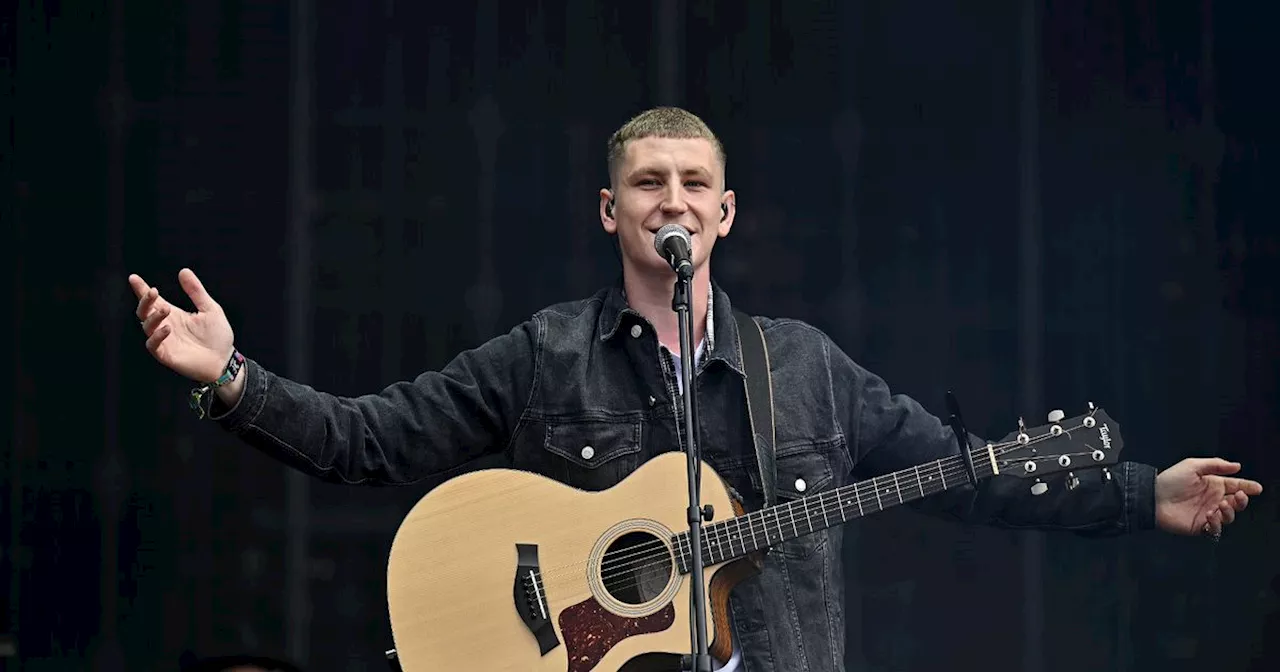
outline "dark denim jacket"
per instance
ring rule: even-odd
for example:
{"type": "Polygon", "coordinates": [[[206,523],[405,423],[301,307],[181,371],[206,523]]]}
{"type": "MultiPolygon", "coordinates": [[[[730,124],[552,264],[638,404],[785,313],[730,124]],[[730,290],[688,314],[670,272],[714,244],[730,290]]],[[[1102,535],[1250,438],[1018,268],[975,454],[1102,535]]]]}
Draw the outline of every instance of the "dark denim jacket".
{"type": "MultiPolygon", "coordinates": [[[[310,474],[339,483],[433,485],[469,469],[497,463],[537,472],[580,488],[598,490],[612,486],[646,460],[666,451],[681,450],[678,413],[682,413],[674,366],[662,351],[650,323],[627,307],[619,284],[583,300],[548,307],[511,331],[457,357],[444,368],[357,399],[328,395],[275,375],[250,360],[244,394],[234,409],[214,407],[215,420],[250,444],[310,474]]],[[[819,330],[796,320],[757,318],[765,333],[775,392],[777,483],[781,499],[814,493],[882,473],[928,462],[957,452],[951,430],[909,397],[892,394],[883,380],[856,364],[819,330]]],[[[762,573],[737,585],[731,600],[733,626],[748,672],[844,671],[842,532],[838,527],[781,544],[769,553],[762,573]]],[[[1098,469],[1081,472],[1076,490],[1058,487],[1033,498],[1026,481],[1002,476],[985,481],[980,489],[957,488],[914,502],[915,508],[960,520],[1016,528],[1059,529],[1097,536],[1154,527],[1154,468],[1122,462],[1107,481],[1098,469]]],[[[761,505],[760,484],[747,417],[737,328],[727,296],[717,286],[713,291],[710,334],[696,372],[703,457],[731,484],[750,511],[761,505]]]]}

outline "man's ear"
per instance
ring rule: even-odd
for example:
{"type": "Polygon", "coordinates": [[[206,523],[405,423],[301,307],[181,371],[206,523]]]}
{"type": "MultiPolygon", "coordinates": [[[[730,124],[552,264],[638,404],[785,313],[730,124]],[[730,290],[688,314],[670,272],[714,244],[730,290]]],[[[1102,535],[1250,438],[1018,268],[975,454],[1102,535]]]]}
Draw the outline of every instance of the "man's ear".
{"type": "Polygon", "coordinates": [[[722,238],[728,235],[732,227],[734,219],[736,215],[736,194],[731,190],[726,190],[722,196],[722,216],[718,224],[717,231],[718,237],[722,238]]]}
{"type": "Polygon", "coordinates": [[[617,229],[617,225],[614,214],[615,200],[613,193],[607,188],[600,189],[600,203],[599,207],[601,222],[605,232],[611,235],[616,234],[617,229]]]}

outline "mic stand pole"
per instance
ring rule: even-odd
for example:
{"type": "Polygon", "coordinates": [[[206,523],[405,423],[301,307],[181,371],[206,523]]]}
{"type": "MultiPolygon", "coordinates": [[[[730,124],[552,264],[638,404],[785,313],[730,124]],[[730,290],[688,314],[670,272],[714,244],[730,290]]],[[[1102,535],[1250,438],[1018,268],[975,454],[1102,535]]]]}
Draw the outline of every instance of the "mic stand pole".
{"type": "Polygon", "coordinates": [[[685,452],[687,456],[689,504],[687,515],[689,526],[690,567],[689,574],[692,586],[691,609],[693,620],[692,644],[693,656],[684,656],[681,669],[696,672],[711,672],[712,668],[707,639],[706,613],[704,607],[706,603],[702,546],[702,523],[704,519],[710,520],[714,514],[709,508],[704,512],[700,502],[700,446],[696,440],[696,396],[693,379],[696,358],[693,342],[693,321],[691,317],[691,268],[686,267],[678,270],[673,296],[672,308],[677,313],[680,338],[683,390],[685,452]]]}

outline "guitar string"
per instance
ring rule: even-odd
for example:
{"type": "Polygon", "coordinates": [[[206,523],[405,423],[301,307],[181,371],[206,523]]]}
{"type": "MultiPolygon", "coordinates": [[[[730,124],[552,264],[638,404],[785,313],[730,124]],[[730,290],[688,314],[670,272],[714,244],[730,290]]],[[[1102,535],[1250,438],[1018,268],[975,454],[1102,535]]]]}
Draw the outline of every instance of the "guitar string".
{"type": "MultiPolygon", "coordinates": [[[[671,568],[675,560],[668,554],[664,554],[656,563],[633,564],[631,571],[626,572],[628,579],[611,585],[607,588],[612,592],[629,589],[638,585],[644,579],[639,576],[642,571],[649,568],[659,568],[663,570],[659,575],[664,586],[671,580],[671,568]]],[[[557,596],[556,604],[566,600],[576,603],[594,595],[589,591],[585,593],[578,593],[568,596],[557,596]]],[[[960,476],[964,473],[956,470],[955,475],[960,476]]],[[[688,576],[685,572],[680,576],[688,576]]],[[[721,564],[722,561],[714,564],[721,564]]],[[[547,603],[551,603],[550,598],[547,603]]],[[[804,536],[809,533],[800,535],[804,536]]],[[[617,572],[613,576],[617,576],[617,572]]]]}
{"type": "MultiPolygon", "coordinates": [[[[761,518],[760,524],[766,531],[771,525],[776,534],[771,536],[761,531],[766,540],[765,548],[827,529],[833,525],[814,526],[812,522],[816,518],[840,517],[839,525],[850,521],[846,513],[859,501],[852,498],[839,497],[832,501],[822,501],[821,506],[801,507],[787,510],[786,515],[778,515],[768,520],[761,518]],[[793,533],[784,532],[788,524],[792,527],[793,533]]],[[[602,562],[601,573],[602,580],[608,580],[622,575],[631,576],[650,568],[668,568],[675,563],[672,554],[663,547],[662,551],[632,554],[632,561],[624,564],[613,562],[606,568],[602,562]]],[[[736,530],[725,527],[707,535],[703,553],[713,558],[716,553],[725,553],[723,546],[736,558],[747,555],[745,539],[746,534],[753,534],[752,550],[756,550],[755,527],[753,520],[748,531],[744,532],[740,524],[736,530]],[[733,550],[733,540],[735,533],[744,551],[740,553],[733,550]]],[[[883,496],[893,498],[902,488],[892,488],[881,492],[883,496]]],[[[679,546],[680,559],[686,563],[688,559],[687,546],[679,546]]],[[[963,469],[955,469],[949,475],[966,481],[963,469]]],[[[919,498],[912,492],[910,499],[902,499],[893,505],[902,504],[919,498]]],[[[874,496],[860,500],[868,504],[874,496]]],[[[936,494],[942,490],[928,492],[925,496],[936,494]]],[[[619,588],[631,587],[624,582],[619,588]]],[[[876,507],[872,513],[884,510],[876,507]]],[[[713,564],[727,561],[728,557],[713,564]]],[[[915,488],[906,488],[908,492],[915,488]]]]}
{"type": "MultiPolygon", "coordinates": [[[[647,569],[656,568],[664,568],[667,573],[675,561],[671,554],[663,552],[659,554],[650,553],[623,567],[613,567],[608,571],[601,570],[602,581],[622,575],[632,576],[647,569]]],[[[780,541],[772,541],[766,545],[771,546],[815,533],[830,526],[825,526],[816,528],[808,524],[817,515],[810,513],[804,518],[794,517],[784,520],[780,517],[780,521],[775,529],[785,529],[785,523],[804,523],[802,524],[793,524],[793,531],[799,531],[797,535],[781,540],[783,534],[777,535],[780,541]]],[[[823,513],[831,513],[833,509],[838,511],[843,523],[849,521],[843,514],[850,506],[851,499],[846,500],[842,499],[843,505],[838,504],[834,507],[824,507],[823,513]]],[[[617,589],[631,588],[640,580],[636,579],[633,583],[623,582],[613,587],[617,589]]],[[[705,554],[712,555],[720,548],[704,547],[705,554]]],[[[730,551],[736,560],[746,554],[733,551],[730,543],[730,551]]],[[[687,555],[681,546],[681,558],[685,559],[687,555]]],[[[963,478],[963,471],[956,471],[954,474],[963,478]]],[[[713,562],[719,564],[729,560],[730,558],[713,562]]],[[[902,503],[916,499],[913,494],[913,499],[903,501],[902,503]]],[[[873,513],[883,510],[878,508],[873,513]]],[[[937,494],[937,492],[931,492],[927,494],[937,494]]]]}
{"type": "MultiPolygon", "coordinates": [[[[781,531],[788,522],[798,532],[801,511],[807,525],[815,515],[827,516],[834,511],[844,518],[845,507],[865,504],[882,499],[882,490],[868,486],[879,485],[883,475],[862,484],[854,484],[854,492],[847,498],[837,496],[834,503],[824,500],[834,490],[819,494],[814,500],[815,506],[804,505],[794,506],[807,500],[799,500],[784,506],[764,510],[775,512],[771,519],[760,511],[721,521],[707,528],[713,533],[707,535],[704,550],[708,555],[715,551],[711,543],[722,537],[728,537],[731,552],[734,532],[745,547],[745,534],[750,533],[754,538],[757,521],[763,529],[767,546],[782,542],[769,542],[768,532],[771,522],[780,537],[785,536],[781,531]]],[[[615,577],[622,573],[631,574],[651,566],[667,566],[675,561],[663,540],[656,539],[628,549],[606,553],[601,564],[601,579],[615,577]],[[634,562],[638,558],[646,562],[634,562]]],[[[1052,439],[1053,435],[1043,435],[1024,444],[1013,441],[991,445],[991,450],[1001,456],[1018,446],[1035,444],[1052,439]]],[[[952,455],[935,461],[944,481],[947,477],[964,476],[966,470],[963,463],[942,469],[941,462],[958,456],[952,455]]],[[[576,571],[588,564],[590,560],[549,569],[543,576],[557,578],[567,571],[576,571]]],[[[687,555],[681,542],[689,543],[685,536],[673,535],[681,560],[687,555]]],[[[895,481],[895,486],[883,491],[884,495],[891,497],[901,492],[902,486],[895,481]]],[[[984,446],[973,452],[981,456],[988,448],[984,446]]],[[[1069,437],[1074,428],[1063,432],[1069,437]]],[[[804,536],[812,532],[812,525],[808,525],[811,531],[797,536],[804,536]]],[[[925,483],[917,479],[917,488],[925,483]]],[[[878,511],[883,509],[877,502],[878,511]]]]}
{"type": "MultiPolygon", "coordinates": [[[[631,580],[625,580],[617,584],[610,585],[609,588],[614,591],[629,589],[639,585],[641,578],[636,578],[639,573],[650,568],[664,568],[663,574],[670,580],[671,567],[675,564],[675,560],[666,550],[664,545],[662,553],[656,554],[650,554],[645,558],[646,562],[640,563],[632,563],[622,570],[617,570],[608,576],[615,578],[620,574],[625,574],[631,580]],[[652,559],[656,559],[656,562],[647,562],[652,559]]],[[[577,601],[592,595],[590,593],[557,598],[557,602],[564,599],[577,601]]],[[[964,476],[963,466],[959,469],[954,469],[950,473],[955,476],[964,476]]],[[[812,530],[812,532],[805,532],[788,540],[798,538],[821,530],[812,530]]],[[[848,506],[847,504],[842,508],[838,503],[835,510],[842,511],[848,506]]],[[[686,555],[681,547],[680,554],[682,558],[686,555]]],[[[767,544],[771,546],[783,542],[779,541],[767,544]]],[[[713,564],[719,564],[728,561],[727,557],[726,559],[713,564]]],[[[1089,453],[1067,453],[1069,454],[1084,455],[1089,453]]],[[[606,578],[603,571],[601,575],[602,581],[606,578]]],[[[842,500],[850,503],[853,500],[842,500]]],[[[746,554],[740,554],[736,557],[741,557],[746,554]]],[[[826,508],[827,513],[832,509],[826,508]]],[[[711,553],[710,548],[706,552],[711,553]]]]}
{"type": "MultiPolygon", "coordinates": [[[[714,525],[726,525],[734,521],[735,528],[731,532],[743,533],[742,520],[746,520],[746,530],[754,536],[756,520],[758,517],[766,539],[766,545],[769,545],[767,532],[771,521],[776,529],[781,529],[785,523],[791,523],[795,528],[801,512],[792,506],[805,500],[796,500],[794,503],[727,519],[714,525]],[[772,521],[763,513],[768,511],[774,511],[772,521]],[[780,513],[783,508],[787,508],[785,520],[780,513]]],[[[638,557],[659,558],[670,558],[666,543],[662,540],[655,539],[623,550],[605,553],[601,565],[602,577],[607,568],[616,568],[627,560],[638,557]]],[[[841,502],[848,502],[860,505],[876,500],[879,511],[884,509],[879,504],[881,489],[867,487],[892,474],[887,474],[860,484],[853,484],[856,500],[852,495],[847,499],[838,496],[835,510],[840,510],[841,502]],[[864,496],[864,487],[869,494],[864,496]]],[[[946,472],[941,470],[941,462],[957,456],[953,455],[935,461],[944,480],[949,476],[966,475],[963,463],[948,467],[946,472]]],[[[577,571],[591,561],[587,560],[550,569],[543,575],[554,577],[560,576],[563,570],[577,571]]],[[[999,450],[998,457],[1023,444],[1014,441],[990,445],[993,453],[999,450]]],[[[680,546],[679,551],[682,558],[685,554],[684,549],[688,545],[688,539],[674,534],[672,539],[678,543],[683,540],[685,546],[680,546]]],[[[821,508],[811,510],[820,514],[829,514],[834,510],[824,501],[821,508]]],[[[1051,434],[1029,440],[1026,445],[1030,445],[1051,439],[1051,434]]],[[[635,562],[625,564],[622,571],[628,571],[634,568],[635,562]]],[[[896,492],[902,488],[896,483],[895,487],[883,492],[896,492]]],[[[984,446],[976,451],[980,455],[986,451],[988,447],[984,446]]],[[[835,490],[818,495],[824,498],[835,490]]],[[[1064,433],[1070,436],[1070,431],[1064,429],[1064,433]]],[[[722,530],[730,531],[729,527],[723,527],[722,530]]],[[[813,512],[805,515],[812,516],[813,512]]]]}
{"type": "MultiPolygon", "coordinates": [[[[714,524],[710,527],[735,523],[737,527],[737,531],[741,531],[743,526],[741,521],[747,520],[747,531],[754,531],[754,518],[759,518],[762,527],[767,531],[769,522],[765,513],[769,511],[774,511],[773,521],[775,525],[781,526],[784,522],[793,522],[798,519],[798,513],[791,508],[793,504],[788,504],[761,511],[755,511],[744,515],[726,519],[714,524]],[[784,521],[776,512],[784,508],[788,509],[788,518],[784,521]]],[[[621,562],[656,549],[661,554],[666,555],[666,544],[659,540],[654,540],[627,549],[605,553],[601,564],[602,569],[609,566],[615,566],[621,562]],[[619,553],[626,554],[619,557],[619,553]]],[[[894,474],[886,474],[876,478],[842,487],[852,487],[858,498],[836,498],[861,505],[879,499],[880,488],[870,486],[879,484],[875,482],[894,474]],[[865,491],[871,493],[864,498],[862,493],[865,491]]],[[[933,462],[938,465],[938,472],[944,480],[948,476],[964,474],[965,470],[963,463],[959,464],[954,473],[941,471],[941,462],[959,456],[955,455],[945,458],[941,458],[933,462]]],[[[1009,451],[1003,449],[1023,445],[1014,441],[990,445],[993,451],[1000,451],[1000,456],[1009,451]]],[[[589,561],[562,566],[575,570],[589,561]]],[[[813,496],[814,502],[820,497],[829,496],[835,489],[813,496]]],[[[819,513],[830,513],[831,509],[827,508],[825,502],[822,509],[813,509],[819,513]]],[[[687,533],[681,531],[680,535],[673,535],[688,544],[688,540],[679,536],[687,533]]],[[[1042,438],[1029,440],[1028,444],[1041,442],[1042,438]]],[[[988,449],[984,446],[977,451],[980,455],[988,449]]],[[[803,500],[795,500],[794,504],[800,504],[803,500]]],[[[547,575],[554,575],[555,568],[547,575]]],[[[895,490],[901,487],[895,485],[895,490]]]]}

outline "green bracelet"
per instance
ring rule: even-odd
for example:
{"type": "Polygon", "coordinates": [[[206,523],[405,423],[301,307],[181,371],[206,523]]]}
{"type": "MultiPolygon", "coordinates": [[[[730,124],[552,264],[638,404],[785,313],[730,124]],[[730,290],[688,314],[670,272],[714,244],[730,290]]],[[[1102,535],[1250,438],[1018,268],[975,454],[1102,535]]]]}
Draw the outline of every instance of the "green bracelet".
{"type": "Polygon", "coordinates": [[[212,400],[210,399],[206,406],[205,399],[209,391],[214,388],[223,386],[233,381],[245,363],[245,357],[234,348],[221,376],[214,381],[197,388],[192,389],[190,394],[189,405],[196,414],[198,418],[203,419],[208,413],[207,405],[211,406],[212,400]]]}

